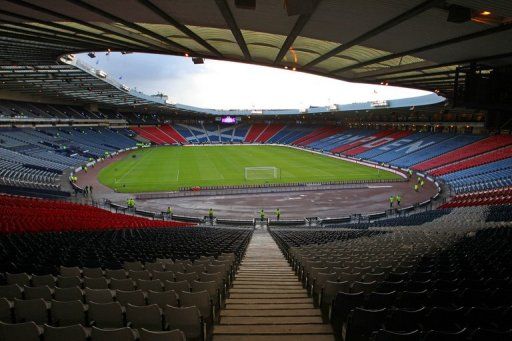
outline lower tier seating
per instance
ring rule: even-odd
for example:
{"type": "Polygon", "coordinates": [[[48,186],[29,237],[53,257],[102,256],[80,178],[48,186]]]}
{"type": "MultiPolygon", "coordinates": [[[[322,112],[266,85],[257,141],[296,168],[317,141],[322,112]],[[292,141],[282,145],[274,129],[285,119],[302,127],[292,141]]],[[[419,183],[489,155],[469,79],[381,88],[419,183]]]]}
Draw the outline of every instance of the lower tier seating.
{"type": "Polygon", "coordinates": [[[291,263],[325,318],[329,320],[339,338],[347,341],[366,340],[510,340],[512,336],[512,297],[511,284],[512,266],[509,260],[512,249],[512,229],[510,222],[494,225],[472,219],[463,227],[465,222],[459,216],[460,226],[438,223],[436,228],[424,228],[416,226],[411,229],[387,229],[385,233],[362,234],[358,231],[339,230],[329,231],[331,242],[324,239],[321,244],[316,243],[318,230],[300,231],[273,229],[272,234],[291,263]],[[349,233],[355,233],[354,238],[346,238],[349,233]]]}
{"type": "Polygon", "coordinates": [[[211,331],[213,323],[218,318],[242,255],[250,239],[252,231],[231,229],[194,228],[172,229],[133,229],[80,232],[60,232],[0,235],[2,274],[0,289],[0,340],[37,340],[42,333],[45,340],[111,340],[197,340],[204,340],[211,331]]]}
{"type": "Polygon", "coordinates": [[[449,202],[441,206],[442,208],[455,207],[473,206],[492,205],[503,205],[512,204],[512,187],[505,187],[491,190],[474,192],[457,195],[451,198],[449,202]]]}
{"type": "Polygon", "coordinates": [[[119,228],[154,227],[178,227],[189,226],[192,224],[172,221],[156,221],[135,216],[113,213],[99,208],[69,202],[50,200],[44,200],[32,198],[4,195],[0,195],[0,233],[13,233],[52,231],[85,230],[97,230],[119,228]]]}

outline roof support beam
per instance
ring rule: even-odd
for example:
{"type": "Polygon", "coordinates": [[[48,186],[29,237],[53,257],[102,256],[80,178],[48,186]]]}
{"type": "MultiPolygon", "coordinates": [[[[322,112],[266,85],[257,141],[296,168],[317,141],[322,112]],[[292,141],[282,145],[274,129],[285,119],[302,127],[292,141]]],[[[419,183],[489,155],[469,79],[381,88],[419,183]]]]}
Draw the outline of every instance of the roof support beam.
{"type": "Polygon", "coordinates": [[[412,79],[426,77],[443,75],[447,75],[455,74],[455,70],[451,70],[453,71],[442,71],[427,73],[418,74],[414,75],[406,75],[397,77],[385,78],[378,78],[383,80],[385,81],[392,82],[396,80],[408,79],[412,79]]]}
{"type": "Polygon", "coordinates": [[[435,6],[443,3],[443,0],[427,0],[405,12],[367,32],[344,44],[337,47],[303,66],[303,69],[306,69],[330,58],[356,45],[358,45],[379,34],[403,22],[412,18],[425,11],[430,9],[435,6]]]}
{"type": "Polygon", "coordinates": [[[25,26],[30,27],[34,29],[41,30],[51,33],[66,35],[72,35],[76,37],[81,37],[85,39],[98,42],[104,44],[110,44],[110,46],[129,47],[126,42],[123,42],[112,38],[104,37],[99,38],[99,37],[90,32],[73,27],[67,26],[62,24],[45,21],[38,19],[29,17],[8,11],[0,10],[0,14],[19,19],[26,21],[24,22],[36,23],[44,25],[50,27],[58,29],[56,30],[51,30],[47,28],[40,26],[35,27],[35,26],[28,24],[24,24],[25,26]],[[75,34],[61,32],[64,30],[75,33],[75,34]]]}
{"type": "Polygon", "coordinates": [[[115,22],[120,23],[127,27],[134,29],[141,33],[151,37],[163,43],[185,52],[191,50],[171,40],[166,37],[160,35],[146,28],[131,22],[125,20],[102,9],[85,2],[81,0],[66,0],[82,8],[104,17],[115,22]]]}
{"type": "MultiPolygon", "coordinates": [[[[87,27],[94,28],[92,29],[104,32],[130,40],[137,42],[143,46],[147,46],[151,48],[155,51],[166,52],[166,50],[160,45],[147,40],[140,37],[140,35],[132,34],[125,34],[116,30],[114,30],[84,21],[52,10],[30,3],[24,0],[4,0],[15,4],[21,6],[56,17],[63,19],[67,21],[77,23],[87,27]]],[[[135,45],[131,48],[133,49],[141,48],[137,45],[135,45]]],[[[94,36],[103,37],[100,35],[94,34],[94,36]]]]}
{"type": "Polygon", "coordinates": [[[226,23],[230,29],[247,61],[251,61],[252,59],[246,43],[244,38],[242,34],[226,0],[215,0],[216,4],[220,11],[223,16],[226,23]]]}
{"type": "Polygon", "coordinates": [[[139,2],[173,26],[192,39],[207,49],[213,54],[218,57],[222,58],[223,56],[218,50],[206,41],[191,30],[186,26],[181,23],[164,11],[150,0],[139,0],[139,2]]]}
{"type": "Polygon", "coordinates": [[[436,77],[426,78],[410,79],[400,80],[396,82],[393,80],[389,80],[388,83],[394,85],[404,83],[414,83],[423,82],[425,83],[433,81],[444,80],[453,80],[454,78],[453,76],[449,76],[447,77],[436,77]]]}
{"type": "Polygon", "coordinates": [[[82,37],[75,35],[67,33],[61,32],[57,35],[55,30],[51,33],[43,29],[41,31],[40,29],[27,24],[11,22],[6,20],[0,19],[0,23],[7,24],[11,26],[4,26],[0,27],[1,30],[5,30],[10,31],[14,33],[18,33],[34,37],[46,37],[44,38],[55,40],[56,44],[61,43],[73,44],[85,48],[91,49],[91,47],[97,45],[94,43],[96,39],[91,39],[88,41],[86,37],[82,37]]]}
{"type": "Polygon", "coordinates": [[[305,14],[300,15],[296,21],[294,26],[288,35],[279,52],[274,61],[274,65],[279,64],[286,54],[298,36],[309,21],[314,12],[318,6],[318,5],[321,0],[315,0],[313,10],[311,13],[305,14]]]}
{"type": "MultiPolygon", "coordinates": [[[[21,30],[17,30],[13,28],[0,27],[1,36],[16,39],[20,39],[30,41],[45,42],[50,44],[61,45],[66,42],[69,44],[76,44],[76,42],[72,42],[65,39],[57,39],[49,37],[45,37],[44,35],[33,32],[30,34],[25,33],[21,30]],[[10,31],[12,33],[6,33],[10,31]]],[[[79,45],[66,46],[69,48],[73,48],[80,47],[79,45]]]]}
{"type": "Polygon", "coordinates": [[[461,36],[453,38],[427,45],[401,52],[391,54],[370,60],[345,67],[331,71],[330,73],[339,73],[371,65],[380,63],[404,56],[417,54],[423,52],[448,46],[462,42],[502,32],[512,28],[512,23],[510,22],[492,28],[461,36]]]}
{"type": "Polygon", "coordinates": [[[358,81],[362,81],[367,79],[370,80],[375,79],[375,77],[379,77],[396,74],[407,72],[422,71],[444,67],[466,64],[474,62],[478,63],[479,62],[483,62],[492,60],[496,60],[504,58],[508,58],[512,57],[512,52],[507,52],[507,53],[471,58],[463,60],[456,61],[443,63],[424,67],[414,68],[397,71],[385,72],[384,73],[371,76],[365,76],[359,77],[354,79],[358,81]]]}

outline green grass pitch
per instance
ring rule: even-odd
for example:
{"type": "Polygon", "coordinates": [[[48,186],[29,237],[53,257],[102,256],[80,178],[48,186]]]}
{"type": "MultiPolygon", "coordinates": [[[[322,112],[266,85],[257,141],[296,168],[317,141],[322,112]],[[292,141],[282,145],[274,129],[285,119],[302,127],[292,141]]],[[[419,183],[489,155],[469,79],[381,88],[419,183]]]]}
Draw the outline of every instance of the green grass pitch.
{"type": "Polygon", "coordinates": [[[175,190],[181,187],[279,183],[336,181],[370,180],[381,179],[386,180],[399,178],[395,174],[370,167],[291,148],[278,146],[225,146],[162,147],[138,150],[126,156],[122,159],[102,169],[99,174],[99,181],[103,184],[120,192],[151,192],[175,190]],[[279,169],[277,178],[250,180],[245,179],[245,167],[275,167],[279,169]]]}

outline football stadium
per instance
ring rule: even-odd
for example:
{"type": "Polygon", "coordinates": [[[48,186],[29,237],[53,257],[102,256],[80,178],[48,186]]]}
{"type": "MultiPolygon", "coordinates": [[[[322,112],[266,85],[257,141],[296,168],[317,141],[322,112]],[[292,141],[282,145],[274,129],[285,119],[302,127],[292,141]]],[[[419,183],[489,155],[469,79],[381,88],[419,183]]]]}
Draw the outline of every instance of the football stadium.
{"type": "Polygon", "coordinates": [[[377,341],[512,340],[512,19],[512,5],[507,0],[173,0],[0,0],[0,341],[171,341],[294,340],[377,341]],[[300,93],[291,86],[274,90],[275,83],[289,75],[293,78],[300,93]],[[240,71],[258,67],[262,84],[240,71]],[[292,98],[296,106],[267,104],[286,97],[292,98]],[[338,91],[346,100],[330,99],[338,91]],[[249,98],[242,109],[236,101],[249,98]],[[229,65],[238,67],[228,75],[229,65]],[[209,99],[221,105],[204,104],[209,99]]]}

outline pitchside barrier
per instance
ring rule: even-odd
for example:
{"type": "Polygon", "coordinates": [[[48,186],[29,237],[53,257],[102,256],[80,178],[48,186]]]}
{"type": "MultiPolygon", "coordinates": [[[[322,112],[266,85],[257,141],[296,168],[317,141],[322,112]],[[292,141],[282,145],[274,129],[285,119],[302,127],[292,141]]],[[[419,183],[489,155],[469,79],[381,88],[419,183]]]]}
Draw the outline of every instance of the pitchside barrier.
{"type": "MultiPolygon", "coordinates": [[[[299,187],[315,185],[333,185],[356,184],[367,184],[380,183],[403,182],[409,181],[405,179],[374,179],[372,180],[362,180],[340,181],[301,182],[285,183],[250,184],[236,185],[208,186],[203,186],[198,189],[201,190],[220,190],[231,189],[264,188],[287,187],[299,187]]],[[[193,190],[198,191],[196,186],[191,187],[183,187],[179,188],[179,191],[191,191],[193,190]]]]}
{"type": "Polygon", "coordinates": [[[306,223],[305,219],[297,219],[293,220],[270,220],[269,222],[269,226],[290,226],[303,225],[306,223]]]}
{"type": "Polygon", "coordinates": [[[264,187],[258,186],[242,188],[224,189],[212,189],[196,191],[157,192],[151,193],[139,193],[135,195],[135,198],[140,200],[159,199],[185,197],[207,196],[230,195],[248,194],[269,193],[282,193],[289,192],[312,191],[337,190],[348,189],[357,189],[368,188],[368,183],[360,182],[362,183],[353,183],[330,185],[315,185],[311,184],[291,185],[285,187],[279,186],[264,187]]]}

